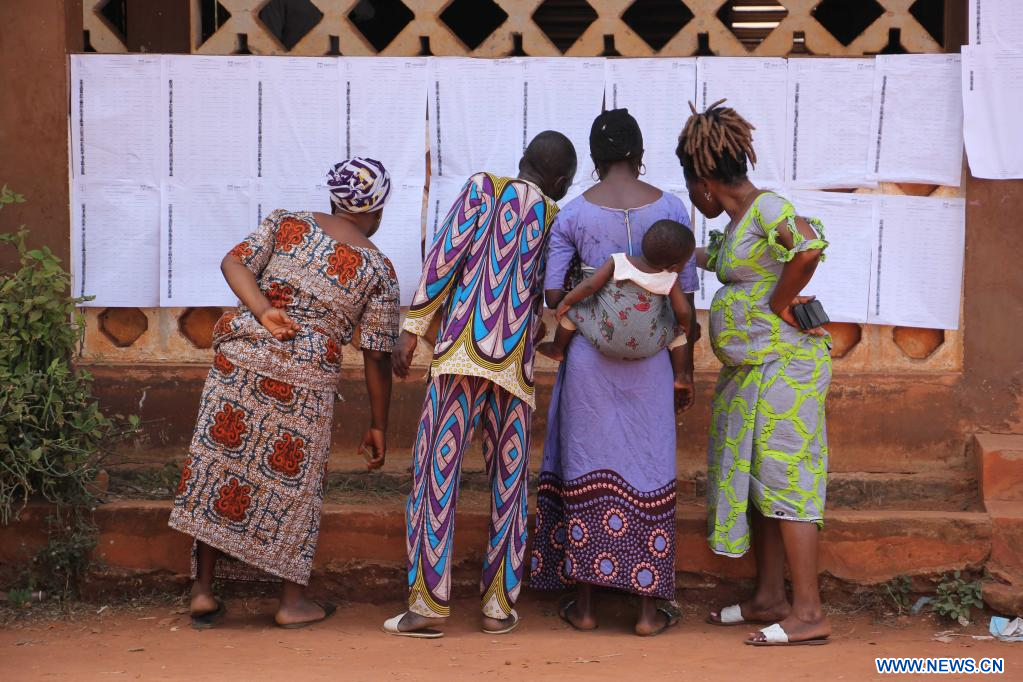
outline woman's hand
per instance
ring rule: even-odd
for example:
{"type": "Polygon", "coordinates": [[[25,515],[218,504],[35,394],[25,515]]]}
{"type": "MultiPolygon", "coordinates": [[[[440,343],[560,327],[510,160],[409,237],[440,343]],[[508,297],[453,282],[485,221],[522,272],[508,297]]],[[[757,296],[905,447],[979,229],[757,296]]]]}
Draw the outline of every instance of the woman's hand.
{"type": "Polygon", "coordinates": [[[300,326],[290,318],[284,310],[271,307],[258,315],[258,320],[277,340],[282,341],[292,339],[300,329],[300,326]]]}
{"type": "Polygon", "coordinates": [[[806,330],[803,330],[796,319],[793,310],[793,306],[806,303],[815,299],[815,296],[796,296],[790,303],[780,310],[774,311],[781,319],[791,326],[807,334],[819,336],[823,336],[827,334],[826,330],[822,327],[818,327],[806,330]]]}
{"type": "Polygon", "coordinates": [[[393,371],[395,375],[402,379],[407,378],[411,364],[414,352],[418,343],[418,336],[407,331],[402,331],[392,353],[392,359],[393,371]]]}
{"type": "Polygon", "coordinates": [[[386,437],[383,430],[370,427],[365,433],[360,446],[360,452],[367,461],[367,469],[370,471],[381,468],[384,465],[386,456],[386,437]]]}
{"type": "Polygon", "coordinates": [[[681,373],[674,376],[675,407],[676,413],[684,412],[691,408],[695,400],[695,393],[692,375],[681,373]]]}

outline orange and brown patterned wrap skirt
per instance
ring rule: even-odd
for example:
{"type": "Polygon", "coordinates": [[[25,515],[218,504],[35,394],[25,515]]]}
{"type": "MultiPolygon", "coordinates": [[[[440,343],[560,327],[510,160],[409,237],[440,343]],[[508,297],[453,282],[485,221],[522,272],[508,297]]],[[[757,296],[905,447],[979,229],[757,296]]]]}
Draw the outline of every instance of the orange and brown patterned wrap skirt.
{"type": "Polygon", "coordinates": [[[335,392],[295,386],[237,366],[218,352],[205,385],[189,456],[185,461],[169,525],[223,552],[227,560],[218,561],[217,576],[228,579],[267,580],[283,579],[305,585],[309,579],[318,539],[335,392]]]}

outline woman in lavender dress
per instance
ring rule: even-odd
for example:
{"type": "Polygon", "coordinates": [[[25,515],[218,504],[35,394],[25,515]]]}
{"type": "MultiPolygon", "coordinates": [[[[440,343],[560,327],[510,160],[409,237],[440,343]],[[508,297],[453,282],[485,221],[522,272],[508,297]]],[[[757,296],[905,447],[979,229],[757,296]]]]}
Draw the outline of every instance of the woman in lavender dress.
{"type": "MultiPolygon", "coordinates": [[[[690,349],[682,371],[674,377],[667,349],[643,360],[619,360],[603,355],[579,334],[570,343],[553,391],[538,496],[530,583],[537,589],[555,590],[577,585],[576,593],[562,604],[561,616],[577,629],[590,630],[597,626],[593,602],[593,586],[606,586],[641,596],[641,607],[635,630],[638,635],[655,635],[678,621],[676,610],[664,603],[675,598],[676,433],[673,401],[683,409],[692,403],[692,354],[690,349]]],[[[611,110],[595,119],[589,142],[600,182],[562,209],[554,225],[549,248],[545,287],[548,306],[555,307],[563,295],[563,284],[574,258],[595,268],[615,252],[639,253],[645,231],[658,220],[669,219],[690,226],[689,212],[682,200],[639,180],[643,148],[640,128],[626,110],[611,110]]],[[[694,264],[689,262],[681,275],[683,289],[691,293],[697,286],[694,264]]]]}

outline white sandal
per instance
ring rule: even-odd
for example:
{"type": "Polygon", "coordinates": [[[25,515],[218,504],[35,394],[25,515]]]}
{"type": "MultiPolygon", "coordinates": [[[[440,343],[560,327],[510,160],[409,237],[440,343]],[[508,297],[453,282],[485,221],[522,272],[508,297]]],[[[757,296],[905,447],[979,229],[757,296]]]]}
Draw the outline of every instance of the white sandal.
{"type": "Polygon", "coordinates": [[[740,605],[737,604],[725,607],[720,612],[716,620],[709,614],[706,620],[707,623],[718,626],[735,626],[743,624],[747,622],[742,614],[740,605]]]}
{"type": "Polygon", "coordinates": [[[827,636],[798,641],[790,641],[787,634],[780,624],[776,623],[760,630],[764,636],[764,640],[755,640],[749,639],[745,640],[746,644],[754,646],[777,646],[824,645],[829,643],[827,636]]]}
{"type": "Polygon", "coordinates": [[[443,637],[443,632],[429,628],[421,628],[416,630],[406,631],[402,631],[398,629],[399,623],[409,612],[407,611],[385,621],[381,629],[386,633],[393,635],[413,638],[434,639],[443,637]]]}
{"type": "Polygon", "coordinates": [[[485,634],[492,635],[500,635],[509,633],[515,629],[519,625],[520,619],[515,609],[512,609],[508,617],[512,619],[510,624],[500,629],[494,630],[489,630],[483,627],[482,630],[485,634]]]}

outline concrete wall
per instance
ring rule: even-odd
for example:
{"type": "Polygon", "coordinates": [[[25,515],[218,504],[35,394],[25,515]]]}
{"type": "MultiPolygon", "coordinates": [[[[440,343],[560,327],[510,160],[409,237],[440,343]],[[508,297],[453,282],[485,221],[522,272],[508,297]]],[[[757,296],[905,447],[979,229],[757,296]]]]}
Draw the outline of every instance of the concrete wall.
{"type": "MultiPolygon", "coordinates": [[[[1013,334],[1023,326],[1023,276],[1017,216],[1023,214],[1023,182],[993,182],[968,178],[961,189],[887,184],[882,192],[967,197],[967,242],[963,329],[957,332],[836,324],[836,374],[829,406],[835,471],[913,472],[948,468],[969,471],[971,435],[977,431],[1023,433],[1020,415],[1023,350],[1013,334]]],[[[0,79],[6,91],[0,101],[0,180],[29,195],[31,203],[3,215],[3,230],[22,220],[35,226],[35,239],[66,255],[68,247],[67,98],[66,52],[80,49],[83,16],[93,46],[101,51],[152,50],[221,53],[233,51],[242,32],[255,53],[285,53],[252,13],[263,3],[243,0],[224,2],[233,16],[206,44],[198,40],[196,3],[184,0],[162,3],[130,2],[128,32],[123,42],[95,12],[102,2],[38,1],[16,0],[0,3],[0,79]]],[[[118,411],[140,413],[147,425],[129,458],[159,461],[181,456],[191,433],[199,391],[209,360],[208,337],[217,309],[91,309],[84,360],[97,377],[97,390],[106,405],[118,411]]],[[[883,49],[892,27],[902,31],[902,44],[913,52],[942,50],[902,8],[887,12],[848,47],[839,44],[811,18],[806,7],[795,8],[754,53],[784,55],[793,49],[794,30],[805,34],[805,46],[818,54],[866,54],[883,49]]],[[[474,51],[467,48],[435,18],[438,10],[423,10],[383,53],[417,54],[420,36],[427,36],[435,54],[504,55],[511,50],[511,34],[518,32],[529,55],[561,53],[514,3],[502,0],[510,19],[474,51]]],[[[684,470],[701,467],[716,363],[703,342],[698,349],[699,402],[681,426],[679,458],[684,470]]],[[[720,54],[746,54],[746,49],[713,17],[720,0],[692,0],[687,4],[698,15],[658,54],[693,54],[700,31],[709,35],[711,47],[720,54]]],[[[600,54],[604,35],[612,34],[621,54],[650,55],[652,50],[614,14],[622,3],[591,2],[600,15],[566,54],[600,54]]],[[[327,17],[290,54],[324,54],[329,35],[340,35],[344,54],[373,53],[343,14],[350,3],[318,0],[327,17]]],[[[336,450],[347,450],[367,417],[357,352],[348,352],[342,390],[348,398],[337,414],[336,450]]],[[[396,385],[392,443],[398,448],[411,446],[423,385],[416,380],[396,385]]],[[[958,45],[955,34],[964,35],[964,0],[949,0],[948,45],[958,45]]],[[[553,366],[540,362],[541,408],[534,426],[537,436],[543,432],[546,391],[553,379],[553,366]]]]}

